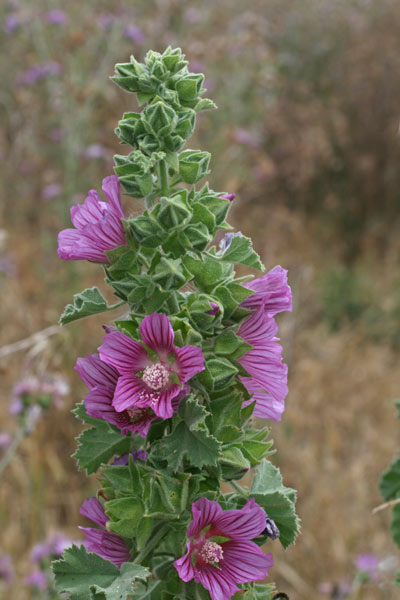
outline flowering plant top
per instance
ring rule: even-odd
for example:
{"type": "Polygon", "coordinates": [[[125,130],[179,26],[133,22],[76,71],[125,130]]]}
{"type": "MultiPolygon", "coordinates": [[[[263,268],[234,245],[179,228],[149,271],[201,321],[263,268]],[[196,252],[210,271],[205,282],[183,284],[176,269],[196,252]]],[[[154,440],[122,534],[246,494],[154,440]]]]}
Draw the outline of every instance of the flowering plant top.
{"type": "Polygon", "coordinates": [[[175,598],[225,600],[235,597],[247,600],[272,597],[273,584],[263,583],[274,560],[260,548],[278,538],[285,548],[294,542],[300,524],[294,510],[295,492],[283,485],[279,470],[268,461],[272,444],[268,439],[269,427],[257,428],[253,417],[280,421],[287,392],[287,368],[282,359],[282,347],[278,344],[276,314],[291,309],[291,294],[286,271],[278,266],[257,279],[236,276],[235,263],[263,271],[264,267],[247,236],[234,232],[225,219],[235,195],[196,186],[209,171],[210,153],[183,148],[193,133],[198,112],[216,107],[211,100],[203,98],[203,75],[191,73],[181,50],[168,48],[163,54],[150,51],[142,64],[132,57],[130,62],[116,65],[115,82],[126,91],[136,93],[141,112],[125,112],[115,131],[123,145],[132,146],[126,155],[115,155],[115,174],[103,180],[106,203],[92,189],[83,205],[71,208],[72,228],[59,234],[59,256],[67,260],[86,259],[103,265],[106,283],[111,286],[118,301],[110,307],[97,287],[77,294],[60,319],[61,324],[124,306],[126,311],[107,330],[97,353],[77,360],[76,369],[89,391],[75,413],[89,427],[78,437],[77,464],[89,474],[98,472],[101,487],[97,498],[86,499],[80,513],[98,527],[82,527],[86,544],[67,550],[62,560],[53,564],[58,589],[69,592],[72,600],[170,599],[175,598]],[[145,201],[144,213],[133,218],[121,203],[121,192],[145,201]],[[237,483],[252,467],[256,469],[250,489],[237,483]],[[226,231],[218,245],[212,243],[219,230],[226,231]],[[229,482],[232,491],[222,492],[220,482],[229,482]]]}

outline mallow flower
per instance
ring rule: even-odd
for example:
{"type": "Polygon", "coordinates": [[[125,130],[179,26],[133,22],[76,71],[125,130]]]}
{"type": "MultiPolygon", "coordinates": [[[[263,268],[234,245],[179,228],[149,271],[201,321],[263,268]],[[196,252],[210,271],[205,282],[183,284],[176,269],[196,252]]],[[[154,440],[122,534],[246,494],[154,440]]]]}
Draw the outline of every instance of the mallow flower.
{"type": "Polygon", "coordinates": [[[244,407],[255,400],[254,417],[267,418],[279,421],[284,410],[284,401],[288,393],[287,378],[287,365],[282,362],[282,346],[278,344],[276,335],[278,328],[274,318],[264,312],[264,305],[261,305],[258,309],[242,322],[238,331],[238,335],[254,347],[237,360],[251,376],[249,377],[240,376],[240,380],[252,397],[244,403],[244,407]]]}
{"type": "Polygon", "coordinates": [[[252,281],[242,284],[246,287],[254,292],[254,293],[246,298],[240,305],[243,308],[253,310],[263,306],[265,312],[271,316],[283,311],[292,311],[292,296],[291,289],[287,282],[287,270],[278,265],[276,266],[263,276],[252,281]]]}
{"type": "Polygon", "coordinates": [[[101,418],[120,429],[125,436],[129,431],[133,434],[137,432],[141,437],[146,437],[151,423],[157,418],[154,412],[147,407],[140,407],[134,406],[118,413],[112,404],[119,375],[118,371],[112,366],[101,361],[98,354],[89,355],[85,358],[78,358],[75,368],[84,382],[90,390],[86,396],[84,402],[85,409],[88,415],[95,418],[101,418]]]}
{"type": "Polygon", "coordinates": [[[218,503],[205,498],[201,498],[192,505],[193,520],[187,531],[187,553],[173,563],[179,576],[183,581],[187,582],[193,579],[209,591],[212,600],[230,600],[239,589],[237,584],[250,582],[264,579],[268,574],[268,569],[273,566],[272,554],[264,554],[259,546],[251,540],[262,534],[265,528],[266,516],[262,508],[251,498],[242,509],[223,511],[218,503]]]}
{"type": "Polygon", "coordinates": [[[105,251],[127,244],[121,219],[125,217],[121,204],[120,187],[118,176],[114,175],[103,179],[102,188],[108,202],[102,201],[95,190],[90,190],[84,204],[76,205],[71,208],[71,219],[75,229],[66,229],[60,232],[58,238],[58,253],[60,258],[67,260],[86,260],[103,263],[110,263],[105,251]]]}
{"type": "Polygon", "coordinates": [[[154,313],[144,318],[139,328],[142,340],[142,344],[119,331],[113,331],[107,334],[98,350],[102,361],[115,368],[119,375],[114,394],[112,404],[117,412],[131,410],[151,408],[157,416],[166,419],[173,415],[174,409],[172,401],[181,394],[185,384],[195,375],[204,369],[204,358],[200,348],[192,345],[178,347],[174,346],[174,332],[168,318],[165,314],[154,313]]]}
{"type": "Polygon", "coordinates": [[[123,563],[130,561],[130,552],[126,545],[121,537],[106,530],[106,524],[108,519],[101,504],[96,498],[92,497],[85,500],[80,510],[81,515],[86,517],[93,522],[100,526],[100,529],[79,527],[85,533],[85,538],[84,546],[88,552],[93,552],[105,559],[111,562],[120,568],[123,563]]]}

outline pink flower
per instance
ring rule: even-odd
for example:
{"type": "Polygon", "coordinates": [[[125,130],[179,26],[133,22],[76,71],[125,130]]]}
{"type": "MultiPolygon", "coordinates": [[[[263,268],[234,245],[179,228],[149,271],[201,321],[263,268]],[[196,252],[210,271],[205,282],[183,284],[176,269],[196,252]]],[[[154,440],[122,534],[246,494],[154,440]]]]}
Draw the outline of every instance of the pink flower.
{"type": "Polygon", "coordinates": [[[252,394],[252,398],[244,403],[245,406],[256,400],[254,416],[262,418],[269,418],[279,422],[284,409],[284,401],[288,393],[287,380],[287,366],[282,361],[282,348],[277,342],[276,334],[278,329],[275,319],[264,312],[263,304],[242,323],[238,331],[238,335],[254,347],[237,361],[244,367],[251,377],[239,377],[249,393],[252,394]]]}
{"type": "Polygon", "coordinates": [[[172,400],[179,396],[184,385],[195,375],[204,369],[204,359],[200,348],[189,345],[179,348],[174,346],[174,333],[168,317],[163,314],[154,313],[144,318],[139,328],[143,343],[136,341],[119,331],[108,333],[99,349],[101,360],[116,369],[119,375],[112,403],[117,412],[130,410],[151,408],[157,416],[166,419],[171,417],[174,411],[172,400]],[[149,354],[143,344],[150,349],[149,354]]]}
{"type": "Polygon", "coordinates": [[[201,583],[209,592],[212,600],[230,600],[239,589],[236,584],[250,582],[264,579],[268,574],[268,570],[273,564],[272,554],[264,554],[259,546],[251,540],[261,534],[265,528],[266,514],[251,498],[241,510],[235,510],[223,511],[218,503],[202,497],[192,505],[193,520],[188,529],[187,533],[188,541],[186,554],[174,563],[180,578],[187,583],[194,578],[196,583],[201,583]],[[220,537],[229,538],[221,542],[220,537]]]}
{"type": "Polygon", "coordinates": [[[102,506],[95,497],[86,499],[81,508],[80,513],[87,518],[101,527],[101,529],[79,527],[84,533],[86,538],[84,545],[88,552],[93,552],[105,559],[111,562],[120,568],[123,563],[130,561],[130,552],[121,537],[106,530],[106,524],[108,519],[102,506]]]}
{"type": "Polygon", "coordinates": [[[85,398],[84,404],[87,414],[92,417],[104,419],[111,424],[119,428],[125,436],[129,431],[133,433],[138,432],[142,437],[146,437],[151,423],[157,418],[153,411],[148,408],[139,408],[134,406],[130,409],[125,410],[121,412],[116,411],[112,403],[119,375],[117,370],[112,366],[101,361],[100,357],[97,354],[89,355],[85,358],[78,358],[75,368],[78,372],[81,378],[88,387],[90,391],[85,398]]]}
{"type": "Polygon", "coordinates": [[[76,205],[71,208],[71,219],[75,229],[66,229],[60,232],[58,238],[58,253],[61,258],[67,260],[88,260],[103,263],[109,262],[104,250],[110,250],[122,245],[126,245],[126,240],[121,220],[124,216],[121,203],[120,186],[117,176],[110,176],[103,179],[102,188],[109,202],[102,202],[95,190],[90,190],[83,205],[76,205]]]}
{"type": "Polygon", "coordinates": [[[240,306],[247,309],[257,309],[262,305],[266,313],[273,316],[280,312],[292,310],[292,298],[291,289],[287,282],[287,271],[280,266],[276,266],[263,276],[250,282],[244,284],[245,287],[254,291],[254,293],[245,299],[240,306]]]}

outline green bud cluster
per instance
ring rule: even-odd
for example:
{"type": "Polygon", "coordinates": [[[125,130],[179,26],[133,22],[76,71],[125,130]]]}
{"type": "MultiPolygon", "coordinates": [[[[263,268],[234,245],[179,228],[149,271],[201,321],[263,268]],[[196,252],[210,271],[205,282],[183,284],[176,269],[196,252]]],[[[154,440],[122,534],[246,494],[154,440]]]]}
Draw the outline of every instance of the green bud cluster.
{"type": "Polygon", "coordinates": [[[147,52],[143,65],[132,56],[129,63],[122,63],[115,65],[116,74],[112,79],[127,92],[136,92],[139,105],[146,104],[142,112],[127,112],[119,122],[115,132],[122,143],[132,146],[136,151],[126,156],[115,156],[115,171],[120,177],[120,181],[129,195],[140,198],[150,196],[154,198],[164,191],[156,185],[156,164],[160,159],[160,153],[163,153],[171,175],[177,181],[194,184],[207,174],[210,157],[209,153],[192,150],[187,150],[179,155],[188,140],[192,135],[196,124],[196,113],[216,107],[212,100],[200,97],[206,91],[203,87],[204,75],[189,72],[185,58],[180,49],[168,49],[162,54],[152,51],[147,52]]]}

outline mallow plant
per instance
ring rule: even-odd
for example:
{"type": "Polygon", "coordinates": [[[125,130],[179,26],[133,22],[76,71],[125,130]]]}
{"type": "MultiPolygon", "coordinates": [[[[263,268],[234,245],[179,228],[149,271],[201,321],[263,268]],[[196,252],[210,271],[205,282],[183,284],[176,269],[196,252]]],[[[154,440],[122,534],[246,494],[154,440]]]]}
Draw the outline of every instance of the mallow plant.
{"type": "Polygon", "coordinates": [[[225,219],[235,195],[211,190],[202,180],[209,173],[210,153],[184,147],[194,130],[198,112],[216,108],[211,100],[203,97],[203,74],[191,73],[181,50],[168,48],[161,54],[149,50],[143,64],[131,57],[130,62],[116,65],[113,79],[124,91],[136,94],[140,112],[125,112],[115,131],[126,151],[115,156],[115,174],[103,178],[101,194],[91,189],[83,204],[71,208],[72,227],[59,233],[58,254],[64,260],[88,260],[104,267],[105,281],[112,288],[117,300],[110,306],[96,286],[76,295],[61,317],[61,324],[124,306],[125,314],[104,328],[103,337],[89,355],[77,359],[76,370],[89,391],[74,413],[87,427],[79,437],[75,458],[79,468],[98,475],[98,496],[86,499],[81,508],[84,543],[66,550],[62,559],[53,563],[56,585],[73,600],[179,600],[269,599],[276,591],[267,578],[273,563],[272,545],[280,542],[285,549],[294,542],[300,526],[295,511],[295,491],[284,486],[280,472],[268,459],[272,452],[268,422],[281,420],[287,391],[287,373],[277,335],[276,314],[291,310],[291,294],[286,271],[278,265],[263,275],[264,268],[248,237],[232,229],[225,219]],[[129,200],[121,202],[121,194],[144,199],[144,214],[129,216],[129,200]],[[250,268],[260,276],[236,276],[235,264],[250,268]],[[245,486],[238,482],[254,468],[245,486]]]}

